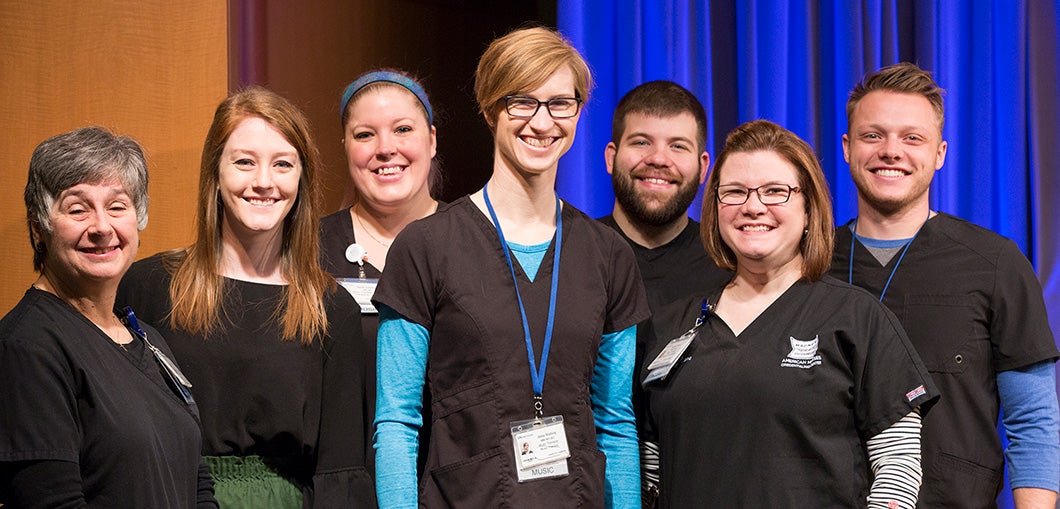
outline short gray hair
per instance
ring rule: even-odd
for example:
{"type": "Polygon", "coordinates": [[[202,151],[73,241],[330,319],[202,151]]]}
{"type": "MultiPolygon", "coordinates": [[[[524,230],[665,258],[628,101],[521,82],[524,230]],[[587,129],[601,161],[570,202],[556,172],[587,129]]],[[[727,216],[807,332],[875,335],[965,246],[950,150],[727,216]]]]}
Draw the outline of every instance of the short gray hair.
{"type": "Polygon", "coordinates": [[[95,184],[118,179],[132,200],[135,208],[139,231],[146,227],[148,219],[148,174],[142,147],[130,137],[117,135],[102,127],[86,127],[48,138],[37,146],[32,155],[24,194],[31,244],[34,250],[34,266],[38,271],[42,268],[45,255],[43,248],[37,245],[33,235],[35,230],[41,233],[51,232],[52,228],[50,216],[56,200],[63,191],[82,183],[95,184]]]}

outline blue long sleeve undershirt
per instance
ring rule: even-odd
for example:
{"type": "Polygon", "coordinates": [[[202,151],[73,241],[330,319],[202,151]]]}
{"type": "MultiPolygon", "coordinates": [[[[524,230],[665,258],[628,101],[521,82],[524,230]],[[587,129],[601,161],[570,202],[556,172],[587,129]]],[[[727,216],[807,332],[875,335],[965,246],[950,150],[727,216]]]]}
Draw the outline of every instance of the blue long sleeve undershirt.
{"type": "Polygon", "coordinates": [[[386,305],[377,304],[380,320],[377,336],[377,401],[373,441],[376,452],[376,490],[379,507],[386,509],[396,508],[414,509],[418,507],[417,473],[418,437],[422,423],[422,397],[425,380],[429,334],[426,328],[408,320],[386,305]]]}
{"type": "Polygon", "coordinates": [[[999,372],[997,376],[998,391],[1003,413],[1003,420],[1009,445],[1005,453],[1008,467],[1011,488],[1041,488],[1057,491],[1060,483],[1056,473],[1060,471],[1060,411],[1057,400],[1055,367],[1053,361],[1043,361],[1023,368],[999,372]]]}
{"type": "MultiPolygon", "coordinates": [[[[377,371],[378,382],[374,442],[376,453],[376,488],[379,506],[383,508],[416,508],[418,501],[416,466],[419,430],[422,426],[422,396],[427,364],[429,333],[426,328],[409,320],[385,305],[379,305],[379,315],[377,371]]],[[[636,428],[631,399],[636,330],[636,325],[620,331],[603,335],[594,369],[590,390],[590,399],[597,432],[597,446],[606,458],[605,478],[606,506],[613,509],[638,507],[640,491],[639,457],[636,428]]],[[[547,249],[546,244],[533,246],[510,245],[513,253],[532,281],[547,249]]]]}

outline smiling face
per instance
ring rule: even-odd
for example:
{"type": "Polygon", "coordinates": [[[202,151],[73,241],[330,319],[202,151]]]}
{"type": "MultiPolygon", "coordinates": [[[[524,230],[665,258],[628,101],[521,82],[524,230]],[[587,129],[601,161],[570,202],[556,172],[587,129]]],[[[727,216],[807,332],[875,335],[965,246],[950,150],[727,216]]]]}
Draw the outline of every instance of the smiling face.
{"type": "Polygon", "coordinates": [[[122,184],[116,180],[97,184],[79,184],[62,191],[57,198],[50,215],[51,231],[46,233],[37,232],[38,238],[45,243],[47,255],[44,261],[44,272],[55,275],[64,285],[105,284],[117,284],[135,258],[139,244],[137,216],[134,203],[122,184]]]}
{"type": "MultiPolygon", "coordinates": [[[[755,192],[751,192],[742,206],[717,203],[720,234],[724,242],[735,254],[738,268],[752,268],[756,270],[767,270],[776,269],[791,263],[801,264],[800,242],[808,223],[805,198],[801,193],[793,192],[786,203],[764,206],[755,192]]],[[[720,169],[719,186],[738,185],[748,189],[772,184],[800,187],[800,182],[797,168],[773,151],[733,152],[720,169]]]]}
{"type": "Polygon", "coordinates": [[[683,216],[694,199],[700,184],[704,181],[710,157],[704,152],[697,150],[696,141],[698,127],[691,113],[684,112],[676,116],[662,117],[637,113],[627,114],[625,121],[625,130],[620,141],[609,143],[605,151],[605,158],[608,171],[612,176],[612,182],[618,204],[631,219],[640,223],[655,226],[668,225],[683,216]]]}
{"type": "MultiPolygon", "coordinates": [[[[554,171],[557,167],[559,158],[567,152],[573,142],[580,113],[570,118],[555,119],[550,115],[546,106],[542,104],[532,118],[518,118],[510,116],[503,107],[499,111],[495,125],[495,165],[509,169],[518,173],[539,174],[554,171]]],[[[512,94],[531,97],[543,102],[556,98],[575,98],[574,74],[568,67],[561,67],[543,84],[534,90],[512,94]]]]}
{"type": "Polygon", "coordinates": [[[858,189],[859,201],[884,215],[894,215],[913,210],[927,210],[929,206],[929,187],[935,171],[942,167],[946,152],[946,143],[942,141],[937,116],[929,101],[921,95],[878,90],[865,95],[852,112],[848,133],[842,136],[844,157],[849,164],[852,177],[858,189]]]}
{"type": "Polygon", "coordinates": [[[219,163],[219,190],[224,209],[224,227],[240,238],[264,234],[277,234],[281,231],[284,219],[292,208],[298,196],[301,164],[298,152],[275,127],[259,117],[250,117],[240,122],[232,132],[225,144],[219,163]]]}
{"type": "Polygon", "coordinates": [[[360,93],[350,105],[343,140],[350,176],[363,202],[373,208],[395,207],[429,198],[428,176],[432,159],[436,152],[436,136],[434,127],[429,125],[423,108],[414,95],[397,85],[380,87],[360,93]]]}

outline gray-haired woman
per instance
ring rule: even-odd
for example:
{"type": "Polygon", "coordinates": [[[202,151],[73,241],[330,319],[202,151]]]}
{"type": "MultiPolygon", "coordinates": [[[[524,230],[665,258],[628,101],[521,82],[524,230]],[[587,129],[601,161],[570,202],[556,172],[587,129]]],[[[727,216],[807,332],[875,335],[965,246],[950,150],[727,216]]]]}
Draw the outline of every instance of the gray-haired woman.
{"type": "Polygon", "coordinates": [[[201,440],[196,407],[163,339],[147,324],[138,324],[131,310],[117,311],[113,307],[118,284],[137,254],[140,231],[147,225],[148,177],[142,150],[134,140],[91,126],[50,138],[38,145],[31,159],[25,198],[35,268],[41,274],[18,304],[0,322],[0,476],[0,503],[15,507],[216,507],[209,475],[200,459],[201,440]]]}

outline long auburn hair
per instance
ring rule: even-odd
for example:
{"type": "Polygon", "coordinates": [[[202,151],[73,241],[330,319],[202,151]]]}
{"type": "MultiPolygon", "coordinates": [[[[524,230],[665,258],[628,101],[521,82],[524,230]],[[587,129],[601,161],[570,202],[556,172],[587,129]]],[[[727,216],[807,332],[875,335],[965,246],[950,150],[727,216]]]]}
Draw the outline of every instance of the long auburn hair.
{"type": "Polygon", "coordinates": [[[326,293],[334,291],[337,283],[318,264],[319,183],[315,175],[321,169],[319,152],[312,141],[306,118],[295,106],[275,93],[259,87],[253,87],[232,94],[218,106],[203,147],[200,172],[195,242],[190,246],[165,253],[162,258],[173,275],[169,290],[172,306],[171,325],[194,334],[209,335],[222,327],[219,311],[226,291],[225,278],[221,275],[222,225],[224,207],[219,195],[219,161],[229,136],[241,122],[249,118],[261,118],[280,131],[297,151],[302,166],[297,199],[283,222],[281,249],[281,272],[287,283],[284,299],[279,302],[272,316],[282,324],[283,340],[298,338],[304,345],[327,333],[328,322],[323,299],[326,293]]]}

